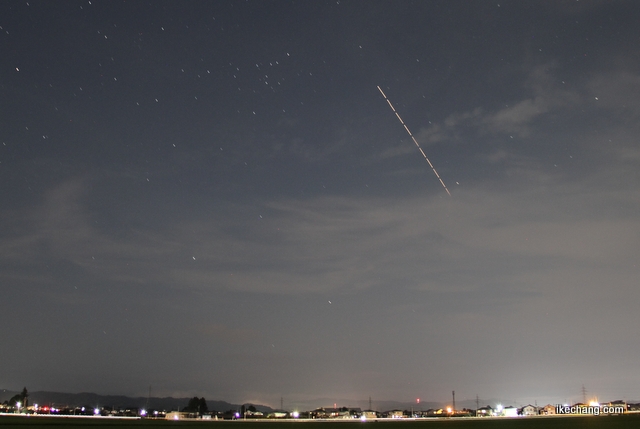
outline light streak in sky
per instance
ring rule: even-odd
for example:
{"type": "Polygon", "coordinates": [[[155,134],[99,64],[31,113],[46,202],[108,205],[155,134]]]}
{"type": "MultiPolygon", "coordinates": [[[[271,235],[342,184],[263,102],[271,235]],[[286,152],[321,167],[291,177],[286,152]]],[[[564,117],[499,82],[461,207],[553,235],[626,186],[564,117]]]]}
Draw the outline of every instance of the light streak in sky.
{"type": "Polygon", "coordinates": [[[438,179],[449,196],[452,196],[448,189],[431,162],[428,158],[423,150],[407,126],[381,88],[377,86],[378,89],[381,93],[400,122],[402,124],[414,143],[422,154],[424,158],[432,169],[437,178],[438,179]]]}

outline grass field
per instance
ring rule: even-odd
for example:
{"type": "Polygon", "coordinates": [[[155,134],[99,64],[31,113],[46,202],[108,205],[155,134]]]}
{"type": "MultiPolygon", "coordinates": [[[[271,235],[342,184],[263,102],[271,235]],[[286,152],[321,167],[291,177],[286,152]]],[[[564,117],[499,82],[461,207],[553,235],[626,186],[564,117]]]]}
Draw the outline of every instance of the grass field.
{"type": "Polygon", "coordinates": [[[370,429],[528,429],[557,428],[576,429],[580,428],[599,429],[640,428],[640,415],[624,415],[620,416],[559,417],[479,419],[449,419],[397,420],[384,420],[363,422],[355,421],[254,421],[179,421],[157,420],[125,420],[84,418],[80,419],[60,418],[0,416],[0,426],[22,428],[51,426],[59,429],[68,428],[112,428],[119,429],[140,428],[145,429],[164,428],[237,429],[273,429],[277,428],[290,429],[363,429],[363,425],[370,429]]]}

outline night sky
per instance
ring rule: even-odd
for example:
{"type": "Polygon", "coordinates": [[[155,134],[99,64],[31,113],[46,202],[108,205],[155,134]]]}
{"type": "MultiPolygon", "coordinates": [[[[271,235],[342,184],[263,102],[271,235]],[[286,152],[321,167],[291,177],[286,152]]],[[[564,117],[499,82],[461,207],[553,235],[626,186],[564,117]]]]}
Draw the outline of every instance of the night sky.
{"type": "Polygon", "coordinates": [[[633,1],[104,1],[4,1],[0,2],[0,382],[1,388],[139,395],[188,396],[272,405],[304,403],[362,405],[368,400],[447,401],[455,389],[457,399],[500,398],[515,405],[582,401],[581,387],[603,400],[640,399],[640,287],[640,3],[633,1]],[[448,188],[450,197],[376,86],[387,95],[448,188]]]}

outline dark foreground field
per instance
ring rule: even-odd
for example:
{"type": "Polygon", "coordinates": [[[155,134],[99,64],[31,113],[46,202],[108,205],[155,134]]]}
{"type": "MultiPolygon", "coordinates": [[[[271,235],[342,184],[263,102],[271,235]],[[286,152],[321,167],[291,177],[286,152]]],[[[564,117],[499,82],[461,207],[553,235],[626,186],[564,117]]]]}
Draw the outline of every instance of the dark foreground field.
{"type": "Polygon", "coordinates": [[[109,428],[120,429],[139,428],[143,429],[162,428],[237,429],[354,429],[363,429],[363,425],[370,429],[528,429],[557,428],[576,429],[580,428],[597,429],[640,428],[640,415],[624,415],[622,416],[558,417],[524,418],[510,419],[506,418],[496,419],[429,419],[413,421],[409,420],[386,420],[361,422],[355,421],[257,421],[250,422],[240,421],[183,421],[149,420],[84,419],[0,416],[0,426],[22,428],[51,426],[59,429],[68,428],[109,428]]]}

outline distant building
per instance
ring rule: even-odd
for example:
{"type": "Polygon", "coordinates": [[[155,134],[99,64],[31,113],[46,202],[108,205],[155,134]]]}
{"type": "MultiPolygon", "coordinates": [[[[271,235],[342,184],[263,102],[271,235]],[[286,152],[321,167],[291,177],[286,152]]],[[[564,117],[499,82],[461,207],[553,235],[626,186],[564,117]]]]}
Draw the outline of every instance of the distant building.
{"type": "Polygon", "coordinates": [[[622,400],[617,400],[609,402],[609,405],[614,406],[625,406],[626,408],[626,402],[622,400]]]}
{"type": "Polygon", "coordinates": [[[487,405],[487,406],[479,408],[477,411],[477,416],[482,417],[489,417],[494,415],[494,410],[491,406],[487,405]]]}
{"type": "Polygon", "coordinates": [[[556,413],[556,406],[549,404],[545,406],[544,406],[541,411],[541,414],[548,415],[555,415],[556,413]]]}
{"type": "Polygon", "coordinates": [[[517,417],[518,415],[518,408],[517,408],[513,406],[508,406],[503,408],[501,415],[505,417],[517,417]]]}
{"type": "Polygon", "coordinates": [[[317,419],[346,419],[355,418],[359,417],[358,411],[361,413],[360,409],[356,409],[354,408],[350,409],[346,407],[340,408],[319,408],[310,412],[310,417],[317,419]]]}
{"type": "Polygon", "coordinates": [[[392,418],[396,419],[403,418],[403,416],[404,414],[402,410],[393,410],[388,412],[388,418],[392,418]]]}
{"type": "Polygon", "coordinates": [[[627,411],[632,411],[636,412],[640,411],[640,403],[628,403],[627,406],[627,411]]]}
{"type": "Polygon", "coordinates": [[[617,408],[619,407],[626,412],[628,411],[628,407],[626,402],[621,400],[614,400],[616,401],[612,401],[607,404],[606,405],[610,408],[616,407],[617,408]]]}
{"type": "Polygon", "coordinates": [[[454,411],[454,416],[459,417],[468,417],[475,416],[475,410],[471,409],[463,408],[462,410],[458,410],[454,411]]]}
{"type": "Polygon", "coordinates": [[[538,413],[538,408],[534,406],[529,404],[527,405],[522,407],[519,414],[523,416],[528,416],[537,415],[538,413]]]}
{"type": "Polygon", "coordinates": [[[362,412],[362,418],[366,420],[376,419],[377,418],[377,414],[376,411],[370,410],[365,410],[363,411],[362,412]]]}
{"type": "Polygon", "coordinates": [[[180,420],[189,419],[190,417],[190,413],[188,412],[183,412],[173,411],[171,412],[167,412],[165,418],[165,419],[170,420],[180,420]]]}

